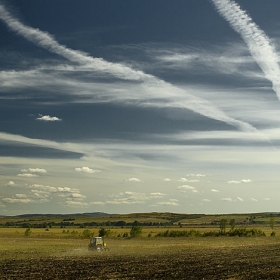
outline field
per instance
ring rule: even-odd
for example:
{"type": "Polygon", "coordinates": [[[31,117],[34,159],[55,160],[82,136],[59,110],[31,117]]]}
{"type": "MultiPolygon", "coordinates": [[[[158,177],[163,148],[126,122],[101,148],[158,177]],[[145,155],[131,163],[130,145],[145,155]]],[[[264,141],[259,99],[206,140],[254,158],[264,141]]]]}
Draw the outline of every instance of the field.
{"type": "MultiPolygon", "coordinates": [[[[24,236],[25,229],[19,228],[0,228],[0,279],[106,279],[247,279],[279,279],[280,271],[280,230],[275,228],[276,236],[256,237],[199,237],[167,238],[153,237],[156,233],[166,228],[143,228],[143,238],[116,238],[130,228],[112,228],[114,235],[105,239],[110,251],[94,252],[87,250],[89,239],[82,236],[83,230],[75,228],[71,229],[52,228],[48,230],[42,229],[33,229],[29,237],[24,236]],[[146,236],[152,232],[152,237],[146,236]]],[[[263,227],[267,233],[272,231],[269,227],[263,227]]],[[[98,234],[98,228],[92,228],[91,230],[98,234]]],[[[209,230],[203,227],[199,230],[209,230]]]]}

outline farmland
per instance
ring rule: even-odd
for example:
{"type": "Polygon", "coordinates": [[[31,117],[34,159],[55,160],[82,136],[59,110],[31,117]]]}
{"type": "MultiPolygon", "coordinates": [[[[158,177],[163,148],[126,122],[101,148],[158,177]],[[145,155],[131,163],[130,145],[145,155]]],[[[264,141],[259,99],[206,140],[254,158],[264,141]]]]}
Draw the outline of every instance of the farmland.
{"type": "MultiPolygon", "coordinates": [[[[25,233],[26,229],[19,227],[0,227],[0,279],[168,279],[172,278],[179,279],[278,279],[280,272],[280,229],[276,223],[274,228],[275,236],[270,236],[269,216],[260,218],[262,223],[249,225],[240,224],[236,227],[256,228],[265,232],[267,236],[257,237],[231,237],[227,236],[215,237],[180,237],[176,238],[154,237],[160,232],[167,230],[180,231],[193,228],[202,232],[209,231],[219,231],[219,227],[212,224],[213,220],[218,220],[224,216],[207,217],[203,216],[192,218],[190,226],[181,222],[189,219],[185,217],[172,226],[150,226],[143,227],[142,238],[123,238],[123,233],[129,233],[131,227],[105,227],[111,234],[105,238],[110,250],[105,252],[90,252],[86,249],[90,240],[83,235],[85,228],[79,227],[71,227],[31,228],[31,233],[27,237],[25,233]]],[[[128,216],[128,218],[123,216],[114,217],[116,221],[122,220],[127,222],[136,220],[136,216],[128,216]]],[[[87,227],[96,236],[101,227],[87,227]]],[[[2,217],[8,221],[20,221],[19,217],[2,217]]],[[[243,223],[249,215],[235,216],[235,220],[239,217],[243,223]]],[[[97,218],[102,222],[108,222],[109,216],[97,218]]],[[[36,217],[37,224],[47,217],[36,217]]],[[[148,215],[145,219],[154,222],[155,218],[148,215]]],[[[138,217],[139,221],[144,221],[144,216],[138,217]]],[[[79,217],[83,222],[88,220],[84,217],[79,217]]],[[[56,221],[70,218],[59,217],[56,221]]],[[[162,216],[157,219],[165,220],[162,216]]],[[[87,219],[93,220],[95,218],[91,217],[87,219]]],[[[28,218],[35,221],[34,217],[28,218]]],[[[228,220],[233,216],[227,216],[228,220]]],[[[76,217],[74,221],[80,221],[76,217]]]]}

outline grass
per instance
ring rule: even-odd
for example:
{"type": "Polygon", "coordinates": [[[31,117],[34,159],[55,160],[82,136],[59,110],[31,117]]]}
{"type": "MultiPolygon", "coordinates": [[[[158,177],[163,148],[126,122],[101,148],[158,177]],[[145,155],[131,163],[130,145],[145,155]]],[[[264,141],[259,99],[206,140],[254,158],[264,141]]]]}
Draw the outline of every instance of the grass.
{"type": "MultiPolygon", "coordinates": [[[[143,228],[142,238],[124,239],[126,238],[117,238],[117,236],[130,231],[130,228],[125,228],[111,229],[112,233],[111,237],[104,238],[110,250],[109,252],[102,252],[102,254],[129,254],[133,255],[138,254],[151,255],[149,254],[173,253],[190,249],[195,250],[221,248],[238,248],[242,246],[263,246],[271,244],[280,244],[280,229],[275,227],[276,236],[270,238],[271,228],[267,227],[258,227],[258,229],[265,230],[267,237],[213,237],[161,238],[153,238],[158,232],[167,230],[164,228],[143,228]],[[149,233],[153,234],[151,238],[147,237],[149,233]]],[[[84,256],[91,256],[97,252],[87,252],[87,247],[89,242],[89,238],[84,238],[83,233],[84,229],[71,228],[67,229],[53,228],[46,231],[43,229],[31,229],[32,233],[28,238],[24,234],[26,229],[12,228],[0,228],[0,259],[23,259],[49,257],[84,256]],[[63,233],[63,230],[69,230],[69,233],[63,233]],[[76,231],[75,235],[70,233],[76,231]]],[[[97,236],[99,228],[93,228],[90,230],[95,232],[97,236]]],[[[185,230],[177,227],[168,229],[175,230],[185,230]]],[[[206,228],[199,228],[202,232],[209,230],[206,228]]]]}

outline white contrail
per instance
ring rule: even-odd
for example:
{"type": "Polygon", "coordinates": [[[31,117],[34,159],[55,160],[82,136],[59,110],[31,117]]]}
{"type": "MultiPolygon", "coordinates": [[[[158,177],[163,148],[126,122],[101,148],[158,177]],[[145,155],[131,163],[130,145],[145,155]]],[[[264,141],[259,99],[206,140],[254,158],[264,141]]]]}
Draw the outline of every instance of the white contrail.
{"type": "Polygon", "coordinates": [[[237,3],[232,0],[212,0],[218,11],[230,24],[233,29],[241,36],[247,45],[252,56],[258,64],[264,73],[266,78],[272,82],[273,89],[277,95],[277,96],[280,101],[280,69],[278,63],[279,59],[277,53],[269,39],[265,33],[253,22],[252,18],[243,11],[237,3]]]}
{"type": "MultiPolygon", "coordinates": [[[[50,34],[25,25],[14,17],[5,9],[4,5],[0,5],[0,18],[6,23],[9,28],[33,43],[48,50],[49,51],[58,54],[72,62],[82,65],[103,73],[107,73],[123,80],[129,80],[142,81],[147,88],[151,89],[157,88],[158,96],[156,97],[160,97],[160,89],[164,88],[169,90],[171,92],[181,92],[182,90],[152,75],[147,74],[141,71],[135,70],[129,67],[119,63],[114,63],[108,62],[101,58],[94,58],[82,52],[68,48],[59,44],[50,34]]],[[[237,120],[226,115],[225,113],[214,106],[206,100],[194,96],[188,93],[185,93],[186,102],[176,103],[172,102],[171,107],[179,107],[187,109],[207,117],[224,122],[244,131],[256,131],[256,128],[245,122],[237,120]]],[[[166,104],[162,106],[166,108],[166,104]]]]}

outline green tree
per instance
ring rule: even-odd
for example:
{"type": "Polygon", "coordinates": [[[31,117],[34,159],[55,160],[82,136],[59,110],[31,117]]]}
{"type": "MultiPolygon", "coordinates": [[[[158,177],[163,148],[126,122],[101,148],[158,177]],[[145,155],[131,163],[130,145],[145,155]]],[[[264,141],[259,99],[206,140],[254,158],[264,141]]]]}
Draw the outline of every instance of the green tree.
{"type": "Polygon", "coordinates": [[[221,219],[219,224],[220,228],[220,231],[224,233],[225,233],[225,231],[227,223],[227,219],[221,219]]]}
{"type": "Polygon", "coordinates": [[[270,226],[273,231],[275,224],[275,219],[274,218],[270,218],[270,226]]]}
{"type": "Polygon", "coordinates": [[[229,223],[231,227],[231,231],[232,230],[235,228],[236,222],[235,224],[235,219],[231,219],[229,223]]]}
{"type": "Polygon", "coordinates": [[[24,235],[28,237],[29,236],[30,236],[32,232],[30,228],[27,228],[25,231],[24,235]]]}
{"type": "Polygon", "coordinates": [[[87,229],[83,231],[83,236],[87,238],[92,237],[94,234],[94,232],[92,232],[88,229],[87,229]]]}
{"type": "Polygon", "coordinates": [[[140,237],[142,233],[142,227],[138,226],[133,226],[130,231],[130,237],[140,237]]]}

